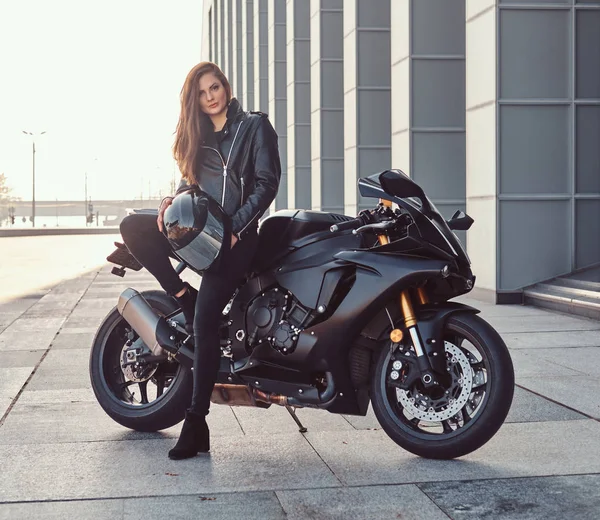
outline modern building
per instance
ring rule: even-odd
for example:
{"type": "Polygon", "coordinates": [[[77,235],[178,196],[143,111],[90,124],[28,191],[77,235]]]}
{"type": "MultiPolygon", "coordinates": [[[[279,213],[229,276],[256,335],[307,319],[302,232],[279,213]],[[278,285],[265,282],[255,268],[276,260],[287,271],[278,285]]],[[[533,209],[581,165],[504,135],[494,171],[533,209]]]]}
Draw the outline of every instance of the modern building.
{"type": "Polygon", "coordinates": [[[267,112],[279,135],[284,178],[274,209],[293,207],[355,214],[374,202],[360,197],[356,188],[357,179],[390,168],[400,168],[417,181],[446,216],[461,208],[476,220],[464,237],[473,264],[479,293],[499,302],[522,302],[525,287],[600,264],[600,0],[205,0],[203,58],[218,63],[230,79],[235,93],[246,109],[267,112]]]}

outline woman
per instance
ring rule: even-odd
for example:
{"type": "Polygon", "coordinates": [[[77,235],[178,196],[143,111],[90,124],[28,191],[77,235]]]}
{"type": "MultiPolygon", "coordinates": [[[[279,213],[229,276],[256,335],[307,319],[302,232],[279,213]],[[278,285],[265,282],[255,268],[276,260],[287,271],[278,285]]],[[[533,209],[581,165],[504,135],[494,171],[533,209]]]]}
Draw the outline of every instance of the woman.
{"type": "Polygon", "coordinates": [[[163,233],[163,214],[174,198],[168,196],[161,203],[157,220],[150,215],[134,214],[125,218],[120,226],[123,239],[134,257],[155,276],[166,292],[177,299],[184,312],[188,333],[193,331],[195,344],[192,398],[177,445],[169,452],[170,459],[185,459],[210,450],[209,433],[205,418],[209,411],[210,399],[220,362],[219,320],[221,313],[248,270],[256,249],[258,220],[276,197],[281,170],[276,134],[266,115],[259,112],[244,112],[238,101],[232,97],[230,84],[218,66],[209,62],[201,62],[189,72],[181,92],[181,109],[173,150],[182,178],[177,194],[196,184],[222,205],[232,222],[231,249],[223,248],[221,260],[204,272],[199,292],[184,283],[174,270],[168,257],[170,246],[163,233]]]}

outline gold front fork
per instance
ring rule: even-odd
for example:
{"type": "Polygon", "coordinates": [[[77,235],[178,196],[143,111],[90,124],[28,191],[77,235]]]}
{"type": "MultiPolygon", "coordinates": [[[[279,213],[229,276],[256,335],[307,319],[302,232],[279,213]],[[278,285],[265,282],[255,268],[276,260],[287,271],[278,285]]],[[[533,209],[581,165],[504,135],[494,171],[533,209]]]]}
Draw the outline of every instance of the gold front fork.
{"type": "MultiPolygon", "coordinates": [[[[400,295],[400,305],[404,317],[405,325],[412,341],[417,359],[417,363],[422,374],[421,378],[426,387],[435,384],[431,371],[430,365],[425,352],[419,332],[417,328],[417,321],[410,295],[408,290],[403,290],[400,295]]],[[[419,299],[425,296],[423,292],[423,295],[419,295],[419,299]]]]}
{"type": "MultiPolygon", "coordinates": [[[[417,359],[417,363],[421,372],[421,379],[426,387],[436,384],[432,376],[430,364],[427,358],[417,326],[417,321],[410,294],[407,289],[401,292],[399,301],[406,328],[411,338],[417,359]]],[[[425,291],[421,286],[417,290],[417,301],[419,305],[423,305],[428,304],[429,300],[425,291]]],[[[393,343],[399,343],[403,337],[403,331],[400,329],[393,329],[390,334],[390,338],[393,343]]],[[[378,238],[380,245],[384,245],[389,244],[389,238],[385,235],[379,235],[378,238]]]]}
{"type": "Polygon", "coordinates": [[[419,304],[422,305],[429,303],[429,300],[427,295],[423,287],[419,287],[417,290],[417,299],[419,304]]]}
{"type": "MultiPolygon", "coordinates": [[[[416,328],[417,321],[409,291],[405,290],[400,293],[400,304],[406,327],[411,337],[417,357],[420,358],[425,355],[418,332],[416,328]]],[[[426,292],[421,286],[417,290],[417,300],[420,305],[426,305],[429,301],[426,292]]],[[[390,337],[393,342],[397,342],[401,341],[403,334],[400,329],[395,329],[391,332],[390,337]]],[[[381,245],[385,245],[389,243],[389,238],[385,235],[379,235],[378,239],[381,245]]],[[[426,373],[425,382],[431,383],[431,375],[426,373]]]]}
{"type": "Polygon", "coordinates": [[[415,326],[417,322],[410,296],[408,290],[406,290],[401,292],[400,297],[400,303],[402,314],[403,314],[406,328],[409,329],[415,326]]]}

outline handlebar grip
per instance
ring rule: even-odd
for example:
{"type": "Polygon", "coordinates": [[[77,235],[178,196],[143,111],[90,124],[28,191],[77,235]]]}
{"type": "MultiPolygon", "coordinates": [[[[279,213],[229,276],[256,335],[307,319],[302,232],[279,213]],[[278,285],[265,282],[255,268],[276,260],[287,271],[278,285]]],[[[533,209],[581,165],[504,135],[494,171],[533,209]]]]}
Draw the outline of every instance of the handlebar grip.
{"type": "Polygon", "coordinates": [[[351,220],[339,223],[331,226],[330,229],[331,232],[335,232],[359,228],[362,224],[362,219],[356,218],[351,220]]]}

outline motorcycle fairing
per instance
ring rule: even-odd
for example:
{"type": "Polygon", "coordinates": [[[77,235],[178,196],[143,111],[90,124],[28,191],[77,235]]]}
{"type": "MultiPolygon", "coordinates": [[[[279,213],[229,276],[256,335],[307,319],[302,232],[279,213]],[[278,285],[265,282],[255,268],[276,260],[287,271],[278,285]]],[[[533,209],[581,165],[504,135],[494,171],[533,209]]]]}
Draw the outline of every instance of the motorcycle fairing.
{"type": "Polygon", "coordinates": [[[290,291],[304,305],[312,309],[316,309],[321,286],[327,272],[341,264],[335,258],[336,254],[345,250],[360,247],[360,237],[347,233],[334,236],[329,233],[328,239],[311,243],[287,255],[282,263],[281,267],[275,270],[274,275],[279,284],[290,291]]]}
{"type": "Polygon", "coordinates": [[[270,268],[277,262],[281,262],[286,255],[303,247],[313,242],[333,238],[329,230],[331,225],[350,220],[348,216],[318,211],[300,210],[279,210],[266,218],[261,223],[259,229],[259,243],[257,253],[253,261],[253,271],[262,272],[270,268]]]}
{"type": "MultiPolygon", "coordinates": [[[[334,254],[334,265],[352,267],[355,271],[355,278],[347,295],[329,318],[301,332],[295,350],[284,356],[265,343],[256,346],[250,355],[244,359],[236,359],[236,374],[250,381],[263,377],[260,388],[269,392],[295,396],[302,389],[302,399],[309,397],[305,388],[296,388],[296,392],[289,394],[289,385],[285,384],[287,392],[283,392],[282,381],[294,376],[298,383],[310,384],[310,375],[331,371],[338,396],[328,408],[330,412],[364,415],[368,401],[358,399],[351,381],[348,360],[350,348],[361,331],[385,304],[403,289],[432,277],[439,277],[447,263],[439,260],[407,257],[362,251],[340,251],[334,254]]],[[[304,277],[297,277],[287,288],[294,294],[305,281],[311,270],[306,268],[304,277]]],[[[318,284],[315,293],[321,288],[318,284]]],[[[319,394],[315,391],[315,400],[319,394]]]]}
{"type": "Polygon", "coordinates": [[[470,306],[456,302],[443,302],[439,304],[424,305],[419,307],[417,315],[417,329],[422,340],[424,349],[427,354],[433,370],[439,373],[445,373],[446,369],[446,363],[444,347],[443,329],[447,320],[452,314],[459,313],[469,313],[476,314],[480,312],[479,310],[470,306]]]}

